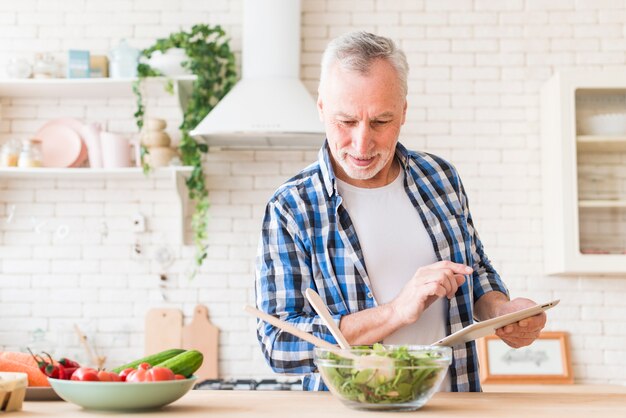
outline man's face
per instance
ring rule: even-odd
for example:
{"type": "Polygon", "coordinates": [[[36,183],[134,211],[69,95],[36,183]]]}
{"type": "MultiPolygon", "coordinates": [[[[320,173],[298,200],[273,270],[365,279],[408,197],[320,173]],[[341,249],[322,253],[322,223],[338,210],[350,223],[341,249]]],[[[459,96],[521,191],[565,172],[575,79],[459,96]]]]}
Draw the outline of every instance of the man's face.
{"type": "Polygon", "coordinates": [[[351,184],[361,187],[378,187],[390,183],[389,175],[401,126],[404,125],[407,105],[395,69],[383,59],[372,63],[369,73],[365,75],[345,70],[335,63],[331,68],[320,88],[317,105],[321,120],[324,122],[334,168],[338,178],[351,184]]]}

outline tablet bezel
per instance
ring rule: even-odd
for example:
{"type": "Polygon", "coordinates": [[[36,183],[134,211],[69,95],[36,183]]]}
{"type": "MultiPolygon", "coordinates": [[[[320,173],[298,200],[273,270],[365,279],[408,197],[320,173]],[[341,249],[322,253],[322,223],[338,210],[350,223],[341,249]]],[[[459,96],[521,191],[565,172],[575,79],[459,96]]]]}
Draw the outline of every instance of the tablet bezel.
{"type": "Polygon", "coordinates": [[[558,299],[546,303],[540,304],[514,312],[486,320],[474,323],[436,342],[431,344],[451,347],[477,339],[494,333],[498,329],[532,316],[536,315],[549,309],[557,305],[561,301],[558,299]]]}

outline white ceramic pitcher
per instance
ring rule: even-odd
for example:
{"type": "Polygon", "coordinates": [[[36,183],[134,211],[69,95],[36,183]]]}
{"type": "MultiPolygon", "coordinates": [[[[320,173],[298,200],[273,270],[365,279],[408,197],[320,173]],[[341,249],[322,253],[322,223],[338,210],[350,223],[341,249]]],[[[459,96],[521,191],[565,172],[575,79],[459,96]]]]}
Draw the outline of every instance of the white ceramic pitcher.
{"type": "Polygon", "coordinates": [[[104,168],[132,167],[132,163],[131,154],[132,156],[131,148],[136,146],[136,142],[130,140],[126,137],[119,134],[108,132],[100,132],[100,140],[102,152],[102,160],[104,168]]]}

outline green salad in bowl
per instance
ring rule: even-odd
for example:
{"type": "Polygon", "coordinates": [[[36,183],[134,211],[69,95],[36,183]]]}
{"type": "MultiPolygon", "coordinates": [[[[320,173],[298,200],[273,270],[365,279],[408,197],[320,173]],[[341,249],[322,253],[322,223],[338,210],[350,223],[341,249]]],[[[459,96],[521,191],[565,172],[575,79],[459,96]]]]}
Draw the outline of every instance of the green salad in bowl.
{"type": "Polygon", "coordinates": [[[393,346],[377,344],[373,346],[356,346],[348,350],[337,349],[315,348],[314,355],[315,362],[326,386],[347,406],[358,409],[397,410],[414,410],[423,406],[438,389],[445,376],[451,361],[452,350],[448,347],[418,346],[393,346]]]}

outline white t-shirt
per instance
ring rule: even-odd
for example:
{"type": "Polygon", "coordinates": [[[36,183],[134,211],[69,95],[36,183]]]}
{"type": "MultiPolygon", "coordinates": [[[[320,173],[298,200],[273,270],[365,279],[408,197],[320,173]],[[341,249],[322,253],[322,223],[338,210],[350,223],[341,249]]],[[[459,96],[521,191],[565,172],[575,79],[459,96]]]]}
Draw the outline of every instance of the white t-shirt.
{"type": "MultiPolygon", "coordinates": [[[[437,261],[432,242],[418,212],[413,205],[404,189],[404,172],[400,169],[400,173],[392,183],[382,187],[370,189],[357,187],[337,179],[337,185],[339,193],[356,231],[363,254],[373,294],[378,305],[388,303],[398,295],[403,287],[413,276],[419,267],[431,264],[437,261]]],[[[383,340],[385,344],[394,344],[428,345],[446,336],[446,327],[448,304],[447,298],[438,298],[422,315],[416,322],[401,328],[383,340]]],[[[450,391],[449,375],[439,390],[450,391]]]]}

